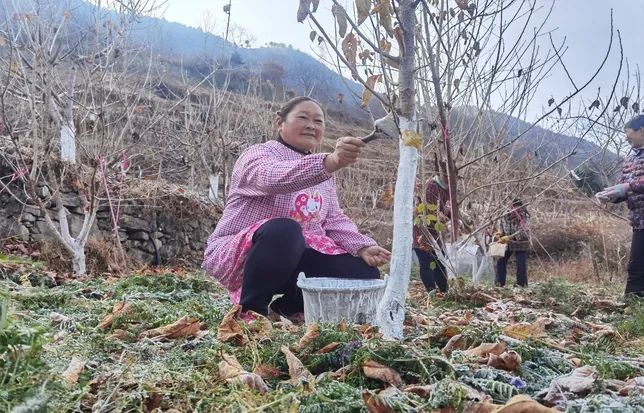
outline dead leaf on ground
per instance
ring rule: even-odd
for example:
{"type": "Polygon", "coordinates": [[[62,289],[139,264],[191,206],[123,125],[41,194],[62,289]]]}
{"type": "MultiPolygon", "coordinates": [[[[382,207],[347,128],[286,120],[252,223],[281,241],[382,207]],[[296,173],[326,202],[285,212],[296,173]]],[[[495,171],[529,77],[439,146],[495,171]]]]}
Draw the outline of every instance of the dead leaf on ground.
{"type": "Polygon", "coordinates": [[[237,317],[241,309],[241,305],[235,305],[229,311],[222,320],[218,328],[217,340],[224,342],[230,342],[239,346],[246,344],[248,340],[243,331],[237,317]]]}
{"type": "Polygon", "coordinates": [[[368,412],[371,413],[395,413],[395,410],[387,404],[385,400],[381,397],[379,395],[375,394],[368,390],[364,390],[362,393],[362,397],[368,412]]]}
{"type": "Polygon", "coordinates": [[[222,352],[222,361],[218,363],[219,375],[222,379],[228,382],[233,382],[238,381],[242,383],[246,386],[259,392],[264,393],[268,391],[268,387],[261,376],[255,373],[250,373],[245,371],[234,355],[230,355],[222,352]]]}
{"type": "Polygon", "coordinates": [[[219,373],[220,377],[224,380],[226,380],[237,377],[245,372],[245,371],[234,355],[230,355],[222,352],[222,361],[220,361],[218,365],[219,373]]]}
{"type": "Polygon", "coordinates": [[[552,320],[544,317],[540,317],[533,323],[520,323],[509,325],[503,329],[504,334],[513,338],[522,340],[523,339],[534,337],[543,337],[545,334],[546,327],[552,323],[552,320]]]}
{"type": "Polygon", "coordinates": [[[317,323],[310,323],[307,327],[305,334],[301,337],[297,344],[294,346],[297,351],[301,350],[310,345],[315,341],[315,339],[319,337],[320,333],[319,327],[317,323]]]}
{"type": "Polygon", "coordinates": [[[355,370],[355,367],[352,365],[347,365],[335,371],[330,374],[330,377],[336,380],[342,381],[345,380],[346,376],[355,370]]]}
{"type": "Polygon", "coordinates": [[[383,335],[379,332],[379,328],[376,326],[368,324],[357,325],[357,330],[361,335],[364,340],[369,340],[375,338],[379,338],[383,335]]]}
{"type": "Polygon", "coordinates": [[[450,357],[453,351],[458,350],[462,350],[466,348],[469,340],[467,337],[461,334],[457,334],[452,336],[444,347],[441,351],[445,357],[450,357]]]}
{"type": "Polygon", "coordinates": [[[326,354],[331,352],[338,348],[341,344],[342,343],[336,342],[332,342],[323,347],[314,353],[317,354],[326,354]]]}
{"type": "Polygon", "coordinates": [[[85,366],[85,361],[78,358],[74,356],[71,361],[66,370],[62,373],[62,377],[65,387],[69,389],[73,387],[77,382],[79,377],[83,370],[85,366]]]}
{"type": "Polygon", "coordinates": [[[271,321],[266,317],[260,314],[253,312],[249,312],[252,316],[255,319],[247,325],[248,332],[252,339],[257,341],[270,340],[273,330],[273,326],[271,321]]]}
{"type": "Polygon", "coordinates": [[[471,357],[486,357],[491,354],[498,355],[502,354],[507,348],[507,344],[504,342],[500,342],[496,343],[484,343],[472,349],[470,349],[464,352],[465,355],[471,357]]]}
{"type": "Polygon", "coordinates": [[[484,402],[473,402],[466,404],[464,408],[463,413],[493,413],[501,406],[487,401],[484,402]]]}
{"type": "Polygon", "coordinates": [[[253,373],[257,374],[264,379],[275,379],[281,376],[281,371],[277,368],[273,366],[266,364],[260,364],[253,369],[253,373]]]}
{"type": "Polygon", "coordinates": [[[599,376],[597,372],[593,367],[585,366],[576,369],[569,374],[557,378],[552,381],[544,400],[552,405],[556,405],[561,399],[567,397],[562,393],[568,391],[577,394],[582,394],[591,390],[593,385],[599,376]]]}
{"type": "Polygon", "coordinates": [[[98,324],[97,328],[103,331],[110,327],[116,318],[122,316],[130,314],[132,312],[132,308],[130,304],[124,301],[120,301],[115,304],[112,310],[112,313],[108,315],[98,324]]]}
{"type": "Polygon", "coordinates": [[[401,387],[403,383],[399,373],[393,369],[372,360],[368,360],[364,362],[362,368],[364,373],[366,377],[374,379],[379,380],[385,383],[390,384],[396,387],[401,387]]]}
{"type": "Polygon", "coordinates": [[[524,395],[520,395],[512,397],[504,406],[499,408],[493,413],[559,413],[559,411],[548,407],[544,406],[537,402],[524,395]]]}
{"type": "Polygon", "coordinates": [[[490,354],[486,365],[493,367],[509,371],[513,371],[518,369],[521,365],[521,357],[517,352],[513,351],[506,351],[500,355],[490,354]]]}
{"type": "Polygon", "coordinates": [[[431,395],[431,394],[433,387],[432,385],[409,385],[404,388],[403,391],[408,393],[412,393],[417,395],[425,399],[428,399],[431,395]]]}
{"type": "Polygon", "coordinates": [[[171,324],[142,332],[139,336],[139,339],[144,338],[155,338],[155,337],[168,339],[185,338],[191,338],[199,336],[201,331],[204,326],[198,319],[186,316],[184,316],[171,324]]]}
{"type": "Polygon", "coordinates": [[[630,379],[626,382],[624,387],[619,390],[619,394],[624,397],[631,395],[631,396],[638,395],[644,395],[644,376],[641,376],[630,379]]]}
{"type": "Polygon", "coordinates": [[[460,327],[453,325],[447,325],[442,328],[435,336],[445,338],[450,338],[461,333],[462,329],[460,327]]]}
{"type": "Polygon", "coordinates": [[[303,364],[290,350],[288,347],[282,345],[281,350],[286,357],[287,364],[289,369],[290,383],[296,385],[301,382],[310,383],[314,383],[314,376],[303,364]]]}

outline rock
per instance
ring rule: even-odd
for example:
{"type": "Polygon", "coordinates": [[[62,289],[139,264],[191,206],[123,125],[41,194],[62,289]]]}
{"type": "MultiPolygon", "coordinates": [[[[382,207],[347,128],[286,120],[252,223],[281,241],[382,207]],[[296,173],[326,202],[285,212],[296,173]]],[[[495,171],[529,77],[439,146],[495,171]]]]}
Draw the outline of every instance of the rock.
{"type": "Polygon", "coordinates": [[[150,239],[150,238],[147,232],[143,231],[132,232],[128,237],[128,239],[135,240],[146,241],[150,239]]]}
{"type": "Polygon", "coordinates": [[[125,229],[129,232],[136,232],[142,230],[150,230],[151,224],[147,221],[143,219],[131,216],[132,215],[123,215],[121,219],[120,226],[125,229]]]}
{"type": "Polygon", "coordinates": [[[22,216],[22,220],[28,222],[35,222],[37,219],[37,217],[32,214],[28,212],[25,212],[22,216]]]}
{"type": "Polygon", "coordinates": [[[46,186],[41,186],[38,190],[38,195],[42,198],[48,198],[51,196],[51,192],[49,188],[46,186]]]}
{"type": "Polygon", "coordinates": [[[73,193],[63,193],[61,196],[62,203],[65,207],[72,208],[76,208],[81,206],[81,202],[80,198],[77,194],[73,193]]]}

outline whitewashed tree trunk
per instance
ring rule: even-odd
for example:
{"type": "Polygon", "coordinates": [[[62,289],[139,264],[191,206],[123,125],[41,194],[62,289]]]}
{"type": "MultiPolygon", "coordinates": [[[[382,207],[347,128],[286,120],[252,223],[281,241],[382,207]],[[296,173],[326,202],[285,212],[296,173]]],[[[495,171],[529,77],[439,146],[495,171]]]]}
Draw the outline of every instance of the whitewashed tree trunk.
{"type": "MultiPolygon", "coordinates": [[[[394,198],[393,231],[392,257],[387,285],[382,299],[379,305],[377,317],[379,327],[384,336],[390,338],[403,339],[403,324],[405,313],[405,303],[410,279],[412,259],[413,223],[413,200],[417,165],[419,152],[415,147],[408,146],[401,142],[400,147],[400,154],[394,198]]],[[[405,130],[415,126],[415,122],[401,118],[401,129],[405,130]]]]}
{"type": "Polygon", "coordinates": [[[400,144],[400,154],[394,198],[394,219],[391,272],[383,298],[379,304],[377,318],[378,325],[385,338],[403,339],[403,325],[406,299],[410,278],[411,268],[413,213],[413,202],[419,151],[423,141],[417,133],[415,74],[415,49],[416,7],[419,3],[414,0],[400,0],[398,10],[399,22],[402,29],[402,47],[399,77],[400,115],[399,125],[403,138],[400,144]]]}
{"type": "Polygon", "coordinates": [[[218,174],[210,174],[209,177],[209,182],[210,184],[208,197],[210,201],[215,202],[219,200],[219,187],[220,173],[216,173],[218,174]]]}
{"type": "Polygon", "coordinates": [[[60,155],[62,160],[69,163],[74,164],[76,163],[76,148],[75,141],[76,133],[74,128],[73,123],[69,124],[65,122],[61,125],[60,132],[60,155]]]}

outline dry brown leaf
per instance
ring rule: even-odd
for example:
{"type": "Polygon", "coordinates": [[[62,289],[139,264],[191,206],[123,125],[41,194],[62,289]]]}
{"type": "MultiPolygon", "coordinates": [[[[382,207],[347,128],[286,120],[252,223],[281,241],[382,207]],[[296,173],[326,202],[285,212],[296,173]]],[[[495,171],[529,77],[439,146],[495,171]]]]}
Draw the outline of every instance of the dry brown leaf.
{"type": "Polygon", "coordinates": [[[464,352],[465,355],[471,357],[486,357],[491,354],[500,355],[506,350],[507,346],[506,342],[499,342],[497,343],[484,343],[472,349],[470,349],[464,352]]]}
{"type": "Polygon", "coordinates": [[[400,26],[396,26],[393,33],[399,47],[399,56],[404,56],[405,52],[405,48],[403,38],[403,32],[400,26]]]}
{"type": "Polygon", "coordinates": [[[247,337],[245,336],[237,318],[238,313],[241,309],[241,305],[235,305],[229,311],[222,320],[218,328],[217,340],[224,342],[231,342],[236,345],[240,346],[246,344],[248,341],[247,337]]]}
{"type": "Polygon", "coordinates": [[[106,336],[106,338],[111,339],[113,339],[124,340],[127,334],[127,330],[121,329],[114,329],[111,335],[106,336]]]}
{"type": "Polygon", "coordinates": [[[230,355],[222,352],[222,361],[219,362],[218,367],[219,371],[219,375],[223,380],[227,380],[235,378],[246,372],[238,361],[234,355],[230,355]]]}
{"type": "Polygon", "coordinates": [[[273,366],[265,364],[260,364],[253,369],[253,373],[258,375],[264,379],[275,379],[281,376],[281,371],[277,368],[273,366]]]}
{"type": "MultiPolygon", "coordinates": [[[[366,108],[368,104],[373,94],[372,94],[371,90],[366,87],[365,87],[363,91],[362,97],[362,101],[361,105],[366,108]]],[[[366,83],[372,90],[374,88],[376,83],[381,80],[381,74],[375,74],[377,75],[372,75],[367,78],[366,83]]]]}
{"type": "Polygon", "coordinates": [[[326,354],[331,352],[338,348],[341,344],[342,343],[337,342],[334,342],[330,343],[318,350],[315,354],[326,354]]]}
{"type": "Polygon", "coordinates": [[[122,316],[130,314],[132,310],[131,304],[124,301],[120,301],[115,304],[112,310],[112,313],[108,315],[98,324],[97,328],[103,331],[110,327],[115,319],[120,316],[122,316]]]}
{"type": "Polygon", "coordinates": [[[338,33],[340,37],[344,37],[346,33],[348,23],[347,22],[347,14],[345,9],[341,5],[337,4],[333,4],[331,11],[336,20],[338,27],[338,33]]]}
{"type": "Polygon", "coordinates": [[[197,319],[187,316],[183,316],[178,320],[171,324],[142,332],[139,336],[139,338],[152,338],[156,337],[169,339],[182,338],[192,338],[198,336],[204,325],[197,319]]]}
{"type": "Polygon", "coordinates": [[[312,383],[314,382],[314,377],[312,374],[294,354],[286,346],[282,346],[281,349],[282,353],[286,356],[286,359],[289,370],[290,382],[295,385],[301,382],[312,383]]]}
{"type": "Polygon", "coordinates": [[[388,54],[391,49],[392,45],[384,36],[380,39],[379,44],[380,50],[388,54]]]}
{"type": "Polygon", "coordinates": [[[390,384],[396,387],[400,387],[404,384],[398,372],[393,369],[371,360],[368,360],[363,363],[362,369],[366,377],[382,381],[382,382],[390,384]]]}
{"type": "Polygon", "coordinates": [[[461,350],[465,349],[469,340],[465,335],[458,334],[451,337],[447,343],[441,351],[442,354],[446,357],[450,357],[454,350],[461,350]]]}
{"type": "Polygon", "coordinates": [[[273,331],[273,326],[271,321],[266,317],[260,314],[250,311],[249,312],[254,319],[252,322],[247,325],[248,333],[253,339],[257,341],[261,341],[265,339],[270,339],[273,331]]]}
{"type": "Polygon", "coordinates": [[[362,393],[362,397],[368,412],[371,413],[395,413],[395,410],[388,405],[383,398],[375,394],[368,390],[364,390],[362,393]]]}
{"type": "Polygon", "coordinates": [[[310,10],[311,0],[300,0],[299,3],[299,7],[297,13],[297,22],[301,22],[300,23],[304,21],[308,15],[310,10]]]}
{"type": "Polygon", "coordinates": [[[343,53],[350,67],[355,70],[356,66],[356,61],[358,40],[356,36],[352,33],[348,33],[344,38],[341,45],[343,53]]]}
{"type": "Polygon", "coordinates": [[[404,388],[403,391],[408,393],[412,393],[417,395],[425,399],[428,399],[431,395],[431,391],[432,393],[433,386],[429,385],[409,385],[404,388]]]}
{"type": "Polygon", "coordinates": [[[516,339],[524,339],[534,337],[543,337],[547,326],[553,322],[547,318],[541,317],[531,324],[527,323],[519,323],[510,325],[504,328],[503,332],[506,335],[516,339]]]}
{"type": "Polygon", "coordinates": [[[460,334],[462,329],[460,327],[452,325],[447,325],[449,326],[444,326],[436,335],[436,336],[446,338],[450,338],[456,335],[460,334]]]}
{"type": "Polygon", "coordinates": [[[559,413],[559,411],[548,407],[546,407],[524,395],[518,395],[511,398],[505,406],[502,406],[493,413],[559,413]]]}
{"type": "Polygon", "coordinates": [[[357,24],[359,25],[365,21],[369,15],[370,5],[370,0],[355,0],[355,4],[357,12],[357,24]]]}
{"type": "Polygon", "coordinates": [[[486,364],[492,367],[510,371],[517,370],[520,366],[522,361],[520,356],[517,352],[513,351],[506,351],[500,355],[490,354],[486,364]]]}
{"type": "Polygon", "coordinates": [[[74,356],[71,361],[66,370],[62,374],[63,383],[65,387],[69,389],[73,387],[77,382],[79,377],[83,370],[86,362],[74,356]]]}
{"type": "Polygon", "coordinates": [[[625,397],[629,395],[635,396],[633,395],[644,395],[644,376],[641,376],[630,379],[626,382],[624,387],[619,390],[619,395],[625,397]]]}
{"type": "Polygon", "coordinates": [[[320,334],[319,327],[317,323],[312,323],[307,326],[307,330],[305,334],[301,338],[298,342],[295,347],[297,350],[301,350],[306,347],[312,344],[315,340],[320,334]]]}
{"type": "Polygon", "coordinates": [[[492,413],[496,411],[500,406],[492,403],[488,401],[482,402],[475,402],[466,404],[464,408],[463,413],[492,413]]]}
{"type": "Polygon", "coordinates": [[[347,365],[331,373],[330,376],[333,379],[341,381],[344,381],[347,375],[354,371],[355,369],[353,365],[347,365]]]}
{"type": "Polygon", "coordinates": [[[393,11],[390,0],[379,0],[377,4],[372,11],[372,13],[378,13],[380,23],[385,29],[389,35],[393,36],[392,15],[393,11]]]}
{"type": "Polygon", "coordinates": [[[246,386],[261,393],[265,393],[269,391],[269,389],[267,385],[264,381],[262,377],[257,374],[245,372],[240,375],[231,381],[238,381],[242,383],[246,386]]]}

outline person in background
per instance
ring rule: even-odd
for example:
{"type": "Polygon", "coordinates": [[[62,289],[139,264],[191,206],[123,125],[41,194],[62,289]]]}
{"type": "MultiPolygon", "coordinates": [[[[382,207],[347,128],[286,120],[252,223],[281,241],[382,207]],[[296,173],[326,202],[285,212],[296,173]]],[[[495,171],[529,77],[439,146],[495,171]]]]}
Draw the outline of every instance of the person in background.
{"type": "Polygon", "coordinates": [[[603,202],[619,203],[626,201],[629,211],[629,218],[633,231],[629,263],[627,269],[628,275],[625,290],[625,297],[630,295],[644,297],[644,115],[638,115],[625,125],[625,132],[627,140],[632,147],[631,154],[625,159],[622,170],[622,174],[618,184],[607,188],[596,194],[596,198],[603,202]]]}
{"type": "Polygon", "coordinates": [[[529,214],[526,207],[520,199],[514,199],[511,204],[508,212],[501,217],[499,225],[500,227],[495,237],[498,242],[507,243],[507,247],[505,256],[499,258],[496,263],[496,275],[495,284],[502,287],[505,286],[507,273],[507,264],[510,257],[514,254],[516,262],[516,285],[523,287],[527,287],[528,283],[527,270],[527,252],[530,247],[530,243],[529,214]]]}
{"type": "Polygon", "coordinates": [[[335,172],[357,162],[365,143],[354,137],[339,137],[332,153],[313,153],[321,144],[325,127],[325,116],[320,104],[309,97],[297,97],[288,101],[277,113],[275,120],[277,135],[275,140],[251,146],[241,154],[233,169],[229,197],[221,218],[208,240],[204,255],[203,268],[228,289],[233,303],[241,303],[243,313],[250,310],[267,316],[270,302],[272,312],[297,319],[303,310],[302,292],[296,285],[298,273],[304,272],[307,277],[323,276],[327,277],[373,279],[381,276],[377,267],[389,262],[390,252],[380,246],[371,238],[360,233],[354,223],[343,213],[338,201],[335,172]],[[272,298],[279,293],[283,295],[271,303],[272,298]]]}
{"type": "Polygon", "coordinates": [[[435,245],[442,249],[443,245],[441,234],[435,227],[435,222],[427,223],[422,221],[423,215],[432,214],[436,215],[439,222],[443,222],[450,215],[449,202],[449,194],[445,164],[441,163],[437,168],[438,172],[425,183],[426,188],[424,200],[419,194],[422,190],[421,184],[417,183],[417,196],[416,203],[425,205],[426,214],[419,214],[415,208],[416,217],[421,219],[419,223],[417,218],[413,230],[413,248],[418,258],[420,275],[422,281],[428,292],[437,289],[443,293],[448,292],[448,283],[447,272],[444,265],[438,258],[435,249],[435,245]],[[435,205],[436,211],[430,211],[427,205],[435,205]],[[429,235],[436,243],[428,239],[429,235]],[[424,231],[421,226],[425,227],[424,231]]]}

